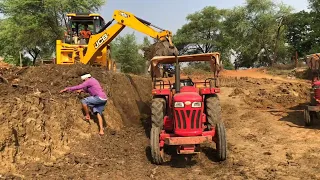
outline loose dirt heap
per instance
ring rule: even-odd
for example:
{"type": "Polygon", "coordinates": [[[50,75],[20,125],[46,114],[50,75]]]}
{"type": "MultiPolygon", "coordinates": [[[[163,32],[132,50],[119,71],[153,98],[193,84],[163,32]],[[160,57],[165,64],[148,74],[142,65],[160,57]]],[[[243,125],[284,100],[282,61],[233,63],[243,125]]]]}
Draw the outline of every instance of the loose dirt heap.
{"type": "Polygon", "coordinates": [[[8,83],[0,81],[0,91],[1,95],[0,100],[0,139],[0,173],[19,172],[19,167],[32,163],[41,163],[48,164],[55,162],[69,152],[72,144],[76,147],[78,143],[96,135],[98,131],[98,127],[92,120],[90,125],[82,119],[83,117],[79,100],[84,95],[79,95],[72,93],[59,94],[60,90],[68,86],[76,85],[81,83],[80,74],[84,72],[89,72],[94,77],[100,81],[103,87],[108,93],[109,98],[107,106],[104,113],[104,117],[107,123],[107,129],[112,131],[113,134],[125,126],[141,126],[141,118],[145,118],[145,114],[149,114],[149,104],[151,96],[151,83],[148,79],[132,75],[126,75],[118,73],[113,73],[105,71],[98,67],[93,67],[82,65],[65,66],[53,65],[44,65],[46,66],[23,68],[11,68],[8,70],[2,70],[1,73],[8,83]]]}
{"type": "Polygon", "coordinates": [[[285,82],[278,80],[262,78],[263,79],[257,79],[245,77],[235,78],[229,77],[225,77],[221,79],[221,86],[227,87],[231,87],[235,88],[229,96],[233,97],[236,96],[241,96],[242,100],[253,108],[268,109],[287,108],[308,102],[310,97],[309,92],[309,84],[301,82],[285,82]]]}
{"type": "Polygon", "coordinates": [[[4,60],[0,58],[0,69],[7,69],[11,67],[11,65],[3,61],[4,60]]]}

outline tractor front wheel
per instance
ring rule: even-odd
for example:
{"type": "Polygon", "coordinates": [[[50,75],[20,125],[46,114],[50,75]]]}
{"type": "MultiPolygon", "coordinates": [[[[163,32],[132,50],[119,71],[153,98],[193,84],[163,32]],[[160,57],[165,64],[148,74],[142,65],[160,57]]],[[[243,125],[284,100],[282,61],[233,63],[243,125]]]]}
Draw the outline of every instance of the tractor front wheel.
{"type": "Polygon", "coordinates": [[[152,127],[156,127],[160,128],[161,131],[163,127],[163,121],[165,113],[166,106],[166,102],[164,98],[157,98],[159,97],[152,99],[151,108],[151,113],[152,127]]]}
{"type": "Polygon", "coordinates": [[[207,122],[210,127],[214,127],[217,123],[222,122],[221,119],[221,108],[219,99],[217,95],[215,94],[207,98],[206,99],[206,106],[207,122]]]}
{"type": "Polygon", "coordinates": [[[311,126],[313,124],[314,116],[315,112],[311,112],[307,109],[305,109],[304,112],[304,117],[305,125],[307,126],[311,126]]]}
{"type": "Polygon", "coordinates": [[[164,160],[164,152],[163,148],[160,147],[160,142],[159,138],[160,134],[160,128],[158,127],[152,127],[151,130],[150,138],[151,152],[152,159],[153,163],[154,163],[158,165],[162,164],[164,160]]]}
{"type": "Polygon", "coordinates": [[[227,149],[226,136],[225,128],[224,124],[220,122],[221,123],[217,123],[215,127],[215,135],[214,140],[216,144],[217,155],[217,159],[220,161],[222,161],[226,160],[227,153],[227,149]]]}

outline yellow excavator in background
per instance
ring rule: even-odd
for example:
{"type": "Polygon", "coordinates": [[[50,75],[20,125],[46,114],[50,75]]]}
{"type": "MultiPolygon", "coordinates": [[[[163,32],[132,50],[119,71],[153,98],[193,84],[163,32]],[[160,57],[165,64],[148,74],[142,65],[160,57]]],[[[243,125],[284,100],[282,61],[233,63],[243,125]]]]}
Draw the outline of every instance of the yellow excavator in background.
{"type": "MultiPolygon", "coordinates": [[[[81,51],[83,55],[83,50],[87,48],[87,43],[85,38],[81,36],[81,31],[87,24],[92,34],[97,34],[105,24],[104,19],[98,14],[79,13],[75,14],[76,13],[67,14],[68,21],[67,22],[67,31],[64,36],[64,40],[56,40],[56,55],[55,64],[74,64],[77,62],[82,62],[84,56],[80,57],[81,51]]],[[[115,61],[111,59],[110,50],[110,45],[102,49],[94,60],[89,64],[96,65],[105,67],[109,70],[116,71],[116,65],[115,61]]]]}
{"type": "Polygon", "coordinates": [[[169,56],[178,55],[178,51],[172,42],[172,34],[170,31],[162,29],[153,25],[149,22],[137,17],[131,13],[120,10],[115,10],[113,16],[112,20],[105,24],[103,18],[97,14],[68,14],[69,22],[68,29],[68,33],[65,37],[65,43],[58,39],[56,42],[56,64],[74,64],[78,62],[85,64],[89,64],[107,66],[107,69],[115,71],[116,67],[115,62],[111,60],[109,43],[127,26],[158,40],[158,42],[152,46],[152,56],[169,56]],[[88,24],[93,31],[87,43],[80,35],[80,39],[76,38],[79,33],[79,24],[88,24]],[[156,28],[161,31],[159,32],[150,27],[156,28]],[[111,26],[114,20],[117,22],[111,26]]]}

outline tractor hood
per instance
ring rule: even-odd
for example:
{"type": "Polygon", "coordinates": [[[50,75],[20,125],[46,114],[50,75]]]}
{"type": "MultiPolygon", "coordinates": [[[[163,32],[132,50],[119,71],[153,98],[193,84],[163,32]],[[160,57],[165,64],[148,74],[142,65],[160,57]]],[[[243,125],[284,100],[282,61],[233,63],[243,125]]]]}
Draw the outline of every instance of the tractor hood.
{"type": "Polygon", "coordinates": [[[188,101],[195,102],[200,102],[202,101],[202,97],[196,92],[180,92],[182,93],[175,94],[173,98],[174,102],[184,102],[188,101]]]}

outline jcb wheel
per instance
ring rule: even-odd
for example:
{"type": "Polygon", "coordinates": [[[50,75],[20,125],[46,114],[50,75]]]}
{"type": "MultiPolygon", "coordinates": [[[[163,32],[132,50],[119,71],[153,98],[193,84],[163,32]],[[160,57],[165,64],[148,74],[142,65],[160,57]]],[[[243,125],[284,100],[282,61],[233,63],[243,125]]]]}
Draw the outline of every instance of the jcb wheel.
{"type": "Polygon", "coordinates": [[[313,125],[314,113],[315,112],[309,112],[306,108],[304,111],[304,118],[305,124],[306,126],[310,126],[313,125]]]}
{"type": "Polygon", "coordinates": [[[227,152],[226,134],[224,124],[222,123],[218,123],[217,125],[216,123],[215,130],[216,134],[215,135],[214,140],[216,144],[217,155],[217,159],[220,161],[222,161],[226,160],[227,152]]]}
{"type": "Polygon", "coordinates": [[[219,99],[217,95],[214,95],[207,98],[206,99],[206,107],[207,119],[207,123],[212,127],[216,125],[217,123],[222,122],[221,117],[221,108],[219,99]]]}
{"type": "Polygon", "coordinates": [[[158,127],[152,127],[151,130],[150,138],[151,152],[152,159],[153,163],[154,163],[158,165],[162,164],[164,160],[164,152],[163,148],[160,147],[160,143],[159,139],[160,133],[160,128],[158,127]]]}
{"type": "Polygon", "coordinates": [[[152,123],[152,127],[156,127],[160,128],[161,131],[163,127],[163,121],[165,113],[166,106],[166,102],[165,99],[161,98],[155,98],[152,100],[151,109],[152,113],[151,117],[152,123]]]}

